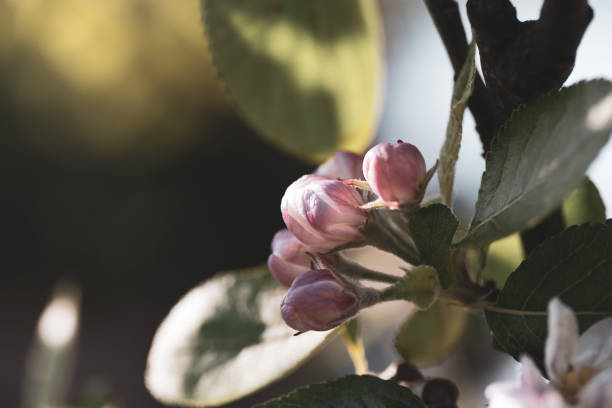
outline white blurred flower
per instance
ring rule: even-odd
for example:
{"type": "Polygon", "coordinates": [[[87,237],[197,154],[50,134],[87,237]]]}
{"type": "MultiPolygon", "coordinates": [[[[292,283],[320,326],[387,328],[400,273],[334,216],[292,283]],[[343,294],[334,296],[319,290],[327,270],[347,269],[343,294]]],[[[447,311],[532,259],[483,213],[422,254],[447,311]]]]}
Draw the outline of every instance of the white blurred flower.
{"type": "Polygon", "coordinates": [[[530,358],[525,355],[521,357],[521,373],[519,382],[502,382],[494,383],[488,386],[485,391],[485,395],[489,401],[489,408],[562,408],[569,407],[565,403],[562,395],[544,379],[538,369],[530,358]]]}
{"type": "Polygon", "coordinates": [[[577,320],[572,310],[561,302],[558,298],[553,298],[548,304],[548,335],[545,346],[545,365],[550,382],[544,379],[530,358],[526,356],[521,357],[521,377],[519,383],[493,383],[486,388],[485,394],[490,401],[490,408],[608,408],[612,407],[612,317],[601,320],[579,336],[577,320]]]}
{"type": "Polygon", "coordinates": [[[608,408],[612,406],[612,317],[601,320],[592,326],[579,336],[577,320],[572,310],[561,302],[558,298],[553,298],[549,303],[548,335],[545,347],[545,366],[551,382],[566,395],[569,400],[576,401],[579,408],[608,408]]]}

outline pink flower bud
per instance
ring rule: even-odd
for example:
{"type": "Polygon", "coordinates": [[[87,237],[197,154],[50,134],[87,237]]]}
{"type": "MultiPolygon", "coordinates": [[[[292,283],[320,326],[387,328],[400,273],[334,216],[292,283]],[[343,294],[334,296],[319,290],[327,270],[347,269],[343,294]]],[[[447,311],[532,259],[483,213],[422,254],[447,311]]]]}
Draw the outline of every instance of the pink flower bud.
{"type": "Polygon", "coordinates": [[[290,185],[287,189],[282,199],[281,208],[283,219],[288,229],[303,243],[317,252],[327,252],[343,244],[365,239],[359,229],[365,224],[368,215],[359,207],[364,204],[360,194],[352,187],[346,185],[340,181],[313,175],[305,175],[290,185]]]}
{"type": "Polygon", "coordinates": [[[331,178],[344,180],[349,179],[364,179],[362,170],[363,156],[361,155],[346,151],[338,151],[329,159],[317,168],[314,174],[317,175],[331,178]]]}
{"type": "Polygon", "coordinates": [[[310,266],[311,260],[307,253],[308,248],[301,243],[289,230],[284,229],[277,232],[274,237],[271,245],[272,253],[268,259],[268,267],[273,277],[280,283],[285,286],[289,287],[297,276],[311,269],[310,266]]]}
{"type": "Polygon", "coordinates": [[[296,278],[281,303],[281,314],[287,325],[300,332],[304,332],[310,330],[323,331],[331,329],[339,325],[346,319],[356,313],[358,309],[357,305],[358,301],[357,297],[342,286],[330,270],[325,269],[307,271],[296,278]]]}
{"type": "Polygon", "coordinates": [[[427,171],[424,159],[420,152],[413,144],[398,142],[397,144],[383,143],[376,145],[365,154],[363,165],[363,172],[372,190],[386,203],[414,203],[421,200],[427,171]]]}

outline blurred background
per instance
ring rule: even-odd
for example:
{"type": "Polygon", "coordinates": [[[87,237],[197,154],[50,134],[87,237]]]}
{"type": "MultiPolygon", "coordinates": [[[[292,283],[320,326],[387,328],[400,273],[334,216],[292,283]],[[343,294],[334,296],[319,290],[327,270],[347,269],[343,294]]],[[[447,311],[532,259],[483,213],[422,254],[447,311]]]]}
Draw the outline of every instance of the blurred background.
{"type": "MultiPolygon", "coordinates": [[[[81,311],[78,319],[62,308],[55,322],[73,322],[77,348],[68,360],[75,368],[73,380],[64,385],[72,402],[107,397],[120,407],[159,407],[144,387],[143,376],[147,353],[156,327],[183,294],[215,272],[263,264],[268,256],[270,238],[282,225],[278,204],[286,186],[314,167],[263,141],[236,113],[217,80],[203,34],[198,0],[163,1],[159,0],[0,0],[0,226],[2,232],[0,290],[0,401],[9,408],[22,404],[23,378],[30,375],[41,314],[55,290],[72,295],[81,311]]],[[[380,0],[385,36],[386,81],[376,141],[393,141],[400,138],[419,146],[429,166],[434,163],[445,134],[452,83],[451,66],[423,3],[418,1],[380,0]]],[[[612,4],[605,0],[591,0],[596,15],[579,48],[576,65],[568,83],[595,77],[612,78],[612,4]]],[[[457,171],[456,210],[467,219],[476,198],[484,162],[471,115],[467,112],[464,124],[464,140],[457,171]]],[[[340,344],[332,343],[321,355],[290,378],[232,406],[247,406],[313,380],[336,377],[351,370],[349,359],[338,365],[325,356],[344,353],[340,344]]],[[[608,145],[588,172],[612,213],[612,146],[608,145]]],[[[463,340],[468,353],[447,362],[458,366],[490,359],[481,350],[488,344],[486,329],[475,320],[470,327],[474,336],[463,340]]],[[[394,357],[391,336],[366,338],[373,368],[381,371],[394,357]]],[[[537,18],[542,1],[514,1],[521,19],[537,18]]],[[[465,1],[459,2],[465,18],[465,1]]],[[[499,375],[514,376],[511,369],[499,375]]]]}

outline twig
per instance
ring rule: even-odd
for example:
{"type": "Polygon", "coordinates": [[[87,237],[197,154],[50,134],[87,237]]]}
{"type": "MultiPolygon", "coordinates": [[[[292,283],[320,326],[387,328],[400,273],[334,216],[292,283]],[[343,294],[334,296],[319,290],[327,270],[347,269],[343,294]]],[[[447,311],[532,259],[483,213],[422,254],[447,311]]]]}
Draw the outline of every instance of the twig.
{"type": "Polygon", "coordinates": [[[495,121],[497,127],[504,123],[514,109],[519,105],[533,100],[540,95],[548,91],[560,88],[573,69],[577,48],[585,31],[593,16],[593,12],[586,0],[546,0],[542,8],[540,20],[520,22],[516,16],[516,10],[509,0],[468,0],[467,6],[468,16],[472,26],[473,36],[480,50],[481,64],[488,91],[494,103],[496,116],[495,121]]]}
{"type": "MultiPolygon", "coordinates": [[[[464,63],[468,53],[468,44],[466,38],[466,34],[461,20],[457,3],[455,0],[425,0],[426,5],[441,38],[451,62],[456,77],[460,71],[464,63]]],[[[474,85],[474,90],[469,100],[468,105],[475,119],[476,125],[483,147],[485,154],[489,149],[496,128],[493,120],[492,103],[490,99],[486,88],[478,73],[474,85]]]]}

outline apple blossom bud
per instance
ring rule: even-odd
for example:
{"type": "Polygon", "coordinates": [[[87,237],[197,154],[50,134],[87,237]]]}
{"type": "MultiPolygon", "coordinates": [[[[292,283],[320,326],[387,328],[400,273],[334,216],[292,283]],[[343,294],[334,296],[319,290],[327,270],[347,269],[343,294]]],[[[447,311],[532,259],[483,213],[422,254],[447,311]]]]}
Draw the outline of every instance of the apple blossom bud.
{"type": "Polygon", "coordinates": [[[311,259],[307,253],[308,248],[302,244],[288,229],[284,229],[277,232],[274,236],[271,245],[272,254],[268,257],[268,268],[274,278],[283,285],[289,287],[297,276],[311,269],[310,267],[311,259]]]}
{"type": "Polygon", "coordinates": [[[363,173],[372,190],[387,204],[415,203],[421,200],[427,174],[426,164],[422,155],[413,144],[398,142],[397,144],[383,143],[376,145],[366,153],[363,163],[363,173]]]}
{"type": "Polygon", "coordinates": [[[329,159],[317,168],[314,174],[317,175],[331,178],[344,180],[349,179],[357,179],[362,180],[364,179],[362,170],[363,156],[358,154],[346,151],[338,151],[329,159]]]}
{"type": "Polygon", "coordinates": [[[330,270],[325,269],[307,271],[296,278],[281,303],[281,314],[287,325],[300,332],[311,330],[322,331],[332,329],[357,312],[358,299],[356,295],[343,287],[330,270]]]}
{"type": "Polygon", "coordinates": [[[287,189],[281,201],[281,210],[284,222],[289,230],[303,243],[317,252],[327,252],[341,245],[365,239],[359,229],[365,225],[367,218],[366,212],[359,207],[364,204],[361,196],[354,188],[346,185],[340,181],[313,175],[305,175],[290,185],[287,189]]]}

